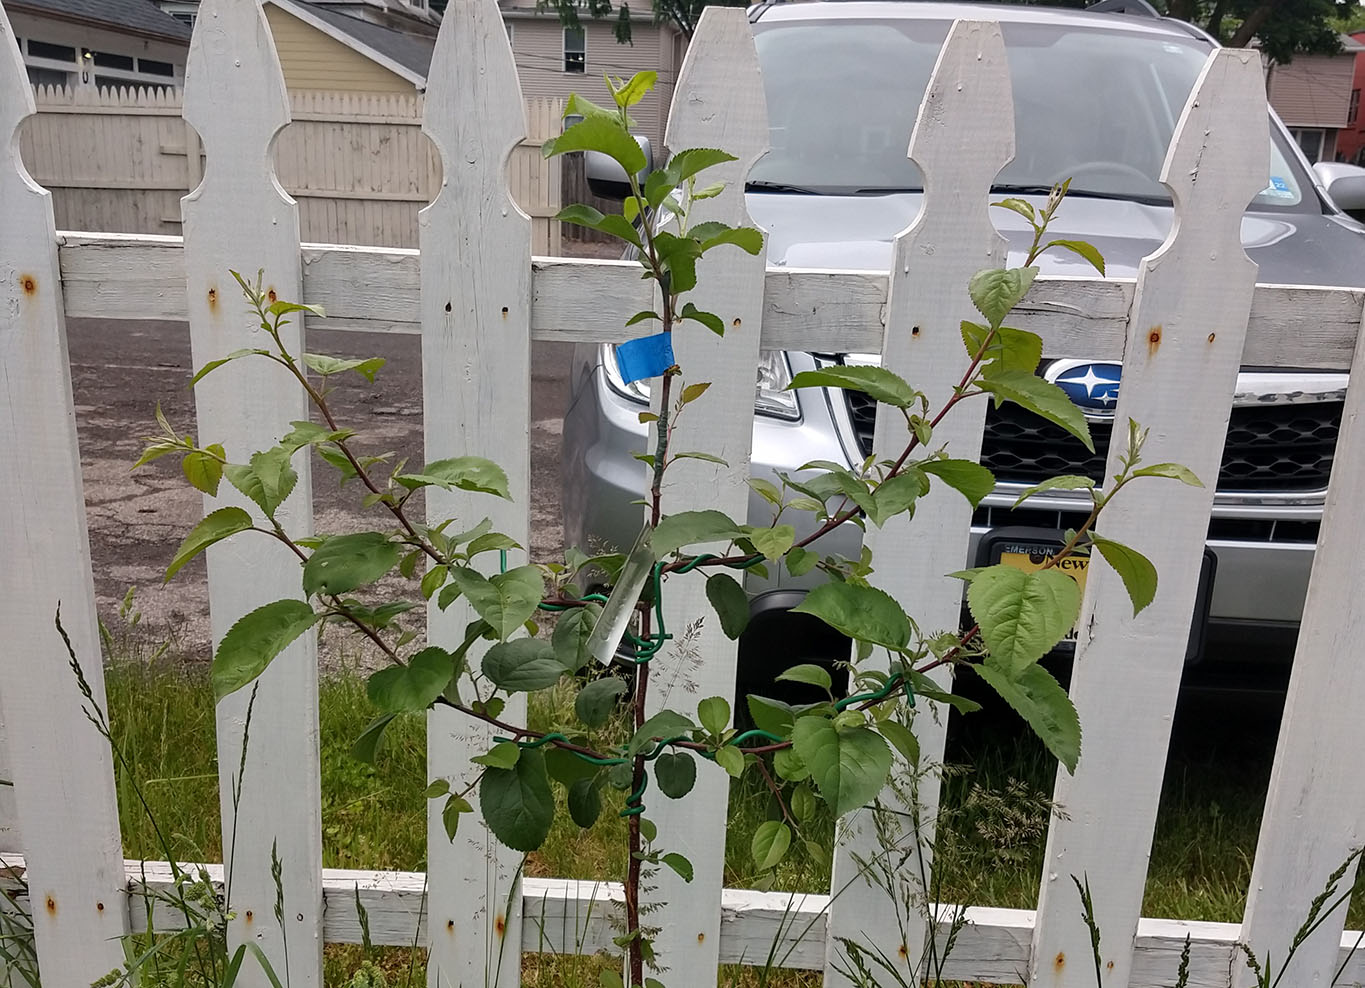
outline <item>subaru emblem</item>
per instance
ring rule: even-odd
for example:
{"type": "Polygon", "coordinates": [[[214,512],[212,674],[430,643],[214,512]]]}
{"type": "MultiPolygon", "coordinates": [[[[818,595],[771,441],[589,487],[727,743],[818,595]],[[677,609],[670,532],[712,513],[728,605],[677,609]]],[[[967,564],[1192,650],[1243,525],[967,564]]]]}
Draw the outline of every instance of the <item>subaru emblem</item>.
{"type": "Polygon", "coordinates": [[[1058,360],[1050,365],[1044,375],[1045,379],[1059,386],[1075,405],[1079,407],[1089,419],[1112,419],[1119,391],[1121,372],[1121,364],[1107,362],[1099,363],[1076,360],[1058,360]]]}

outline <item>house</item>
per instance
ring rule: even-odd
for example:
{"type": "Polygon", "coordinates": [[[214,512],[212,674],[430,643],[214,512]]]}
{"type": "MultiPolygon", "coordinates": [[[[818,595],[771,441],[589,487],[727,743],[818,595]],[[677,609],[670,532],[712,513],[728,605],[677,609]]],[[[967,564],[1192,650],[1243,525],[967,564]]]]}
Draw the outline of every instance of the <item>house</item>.
{"type": "MultiPolygon", "coordinates": [[[[441,16],[430,8],[430,0],[266,0],[264,9],[274,37],[287,87],[291,90],[321,90],[337,92],[412,94],[424,89],[441,16]]],[[[158,0],[165,13],[192,25],[197,15],[198,0],[158,0]]]]}
{"type": "MultiPolygon", "coordinates": [[[[1365,121],[1360,115],[1361,92],[1365,87],[1365,51],[1357,51],[1354,56],[1354,67],[1352,87],[1348,100],[1347,113],[1347,124],[1338,134],[1336,159],[1360,165],[1365,163],[1365,121]]],[[[1365,31],[1352,33],[1351,38],[1358,44],[1365,45],[1365,31]]]]}
{"type": "Polygon", "coordinates": [[[580,30],[565,28],[553,12],[537,12],[534,0],[501,0],[500,6],[516,60],[523,96],[566,99],[574,91],[600,104],[611,102],[603,75],[628,78],[640,71],[653,70],[659,74],[658,85],[632,112],[640,133],[650,138],[655,149],[661,146],[675,82],[688,44],[684,35],[671,24],[657,24],[644,17],[632,21],[632,44],[619,44],[615,38],[612,20],[583,18],[580,30]]]}
{"type": "Polygon", "coordinates": [[[188,26],[159,9],[151,0],[2,0],[17,38],[30,80],[36,85],[76,88],[144,86],[166,88],[182,85],[191,32],[188,26]]]}
{"type": "Polygon", "coordinates": [[[1360,84],[1356,80],[1360,55],[1365,52],[1365,45],[1354,37],[1342,36],[1343,51],[1338,54],[1297,55],[1287,64],[1269,63],[1267,70],[1267,92],[1270,104],[1280,116],[1311,162],[1338,160],[1341,150],[1338,145],[1339,133],[1354,124],[1360,84]]]}

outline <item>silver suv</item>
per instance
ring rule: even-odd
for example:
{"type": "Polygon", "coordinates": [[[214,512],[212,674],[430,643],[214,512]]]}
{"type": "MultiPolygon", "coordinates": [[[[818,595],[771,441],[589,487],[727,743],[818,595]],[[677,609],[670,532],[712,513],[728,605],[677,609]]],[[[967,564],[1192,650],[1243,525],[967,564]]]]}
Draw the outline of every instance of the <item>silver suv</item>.
{"type": "MultiPolygon", "coordinates": [[[[772,150],[750,173],[746,197],[753,220],[767,231],[769,264],[804,268],[887,269],[894,239],[920,209],[921,178],[904,149],[939,49],[954,18],[996,18],[1003,25],[1016,103],[1016,157],[999,175],[998,192],[1041,204],[1052,184],[1070,176],[1071,188],[1050,233],[1091,242],[1104,254],[1110,276],[1133,277],[1140,260],[1163,243],[1173,218],[1169,195],[1157,178],[1178,116],[1214,41],[1184,22],[1161,18],[1139,0],[1110,0],[1085,12],[1015,5],[816,1],[757,5],[750,15],[768,100],[772,150]]],[[[1206,598],[1192,628],[1190,658],[1245,652],[1204,647],[1217,641],[1288,644],[1299,622],[1343,405],[1345,374],[1245,369],[1239,380],[1208,538],[1206,598]]],[[[982,457],[1000,485],[973,518],[971,564],[1008,554],[1039,557],[1086,507],[1064,496],[1037,496],[1011,511],[1019,490],[1064,472],[1101,478],[1121,368],[1077,354],[1050,354],[1038,372],[1061,385],[1090,417],[1097,450],[1092,454],[1060,430],[1012,405],[988,411],[982,457]]],[[[563,429],[566,544],[628,546],[639,528],[640,463],[647,435],[637,416],[648,400],[647,383],[623,384],[610,346],[577,346],[574,356],[571,403],[563,429]]],[[[1262,282],[1365,286],[1365,226],[1342,214],[1273,113],[1271,179],[1244,216],[1242,240],[1262,282]]],[[[752,473],[766,478],[817,459],[859,463],[873,446],[873,406],[859,393],[783,390],[794,373],[821,365],[877,359],[840,351],[834,338],[829,353],[767,352],[756,386],[752,473]]],[[[741,688],[771,675],[767,654],[782,668],[796,660],[791,649],[847,655],[838,641],[815,641],[784,612],[798,600],[803,585],[774,566],[771,583],[748,579],[755,617],[741,651],[741,688]]],[[[994,221],[1010,243],[1010,263],[1020,263],[1030,238],[1021,217],[994,209],[994,221]]],[[[1043,274],[1092,274],[1081,259],[1063,253],[1044,255],[1043,274]]],[[[856,557],[862,533],[850,523],[827,538],[828,549],[856,557]]],[[[750,522],[766,524],[770,510],[753,494],[750,522]]]]}

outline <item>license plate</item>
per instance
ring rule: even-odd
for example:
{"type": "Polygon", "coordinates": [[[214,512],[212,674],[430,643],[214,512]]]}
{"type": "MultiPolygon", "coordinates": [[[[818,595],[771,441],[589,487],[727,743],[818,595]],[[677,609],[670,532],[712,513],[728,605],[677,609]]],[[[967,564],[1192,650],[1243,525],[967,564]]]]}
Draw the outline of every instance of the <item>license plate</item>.
{"type": "MultiPolygon", "coordinates": [[[[1043,569],[1047,562],[1058,550],[1033,546],[1025,547],[1005,546],[1001,552],[998,563],[1026,572],[1034,572],[1043,569]]],[[[1068,556],[1053,567],[1075,580],[1083,594],[1085,589],[1089,558],[1085,556],[1068,556]]],[[[1063,640],[1074,642],[1078,636],[1079,619],[1063,640]]]]}

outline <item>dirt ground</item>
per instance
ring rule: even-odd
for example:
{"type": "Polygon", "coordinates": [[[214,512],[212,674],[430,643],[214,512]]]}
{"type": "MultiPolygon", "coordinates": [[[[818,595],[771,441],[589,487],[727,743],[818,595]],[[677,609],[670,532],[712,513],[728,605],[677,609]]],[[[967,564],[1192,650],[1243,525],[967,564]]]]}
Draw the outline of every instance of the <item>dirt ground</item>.
{"type": "MultiPolygon", "coordinates": [[[[158,400],[177,431],[195,433],[192,396],[185,386],[192,375],[188,328],[182,323],[71,320],[68,332],[96,593],[102,618],[117,632],[119,604],[133,586],[142,620],[139,638],[145,641],[171,640],[174,650],[190,659],[208,660],[211,645],[205,563],[197,559],[163,588],[162,575],[180,541],[204,513],[203,498],[187,484],[171,456],[133,472],[130,468],[142,451],[141,437],[156,431],[154,412],[158,400]]],[[[392,450],[415,465],[422,461],[422,427],[420,340],[416,336],[319,331],[309,335],[309,350],[345,357],[382,356],[389,361],[373,386],[354,375],[333,399],[341,423],[359,432],[360,448],[375,453],[392,450]]],[[[562,551],[559,466],[562,417],[568,394],[568,345],[534,344],[531,393],[532,559],[549,560],[562,551]]],[[[338,488],[331,469],[314,459],[314,526],[319,533],[388,527],[382,511],[361,509],[358,484],[338,488]]],[[[368,658],[349,645],[323,643],[323,665],[368,658]]]]}

